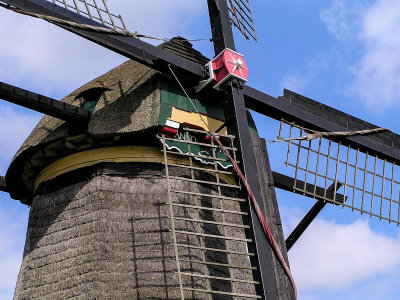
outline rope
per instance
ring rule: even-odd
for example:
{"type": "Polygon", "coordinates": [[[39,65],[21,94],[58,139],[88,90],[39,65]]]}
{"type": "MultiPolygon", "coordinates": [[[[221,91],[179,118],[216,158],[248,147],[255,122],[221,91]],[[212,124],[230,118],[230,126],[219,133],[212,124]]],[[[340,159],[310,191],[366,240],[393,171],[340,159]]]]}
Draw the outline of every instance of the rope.
{"type": "Polygon", "coordinates": [[[295,293],[295,299],[297,299],[297,290],[295,282],[290,270],[283,256],[282,252],[277,244],[267,223],[265,218],[245,177],[239,167],[236,161],[233,159],[214,133],[210,129],[208,125],[205,121],[201,115],[199,111],[189,96],[179,80],[173,71],[169,64],[169,69],[190,102],[196,111],[201,120],[206,127],[208,132],[217,143],[218,145],[231,162],[235,171],[244,185],[246,189],[251,200],[251,202],[258,217],[268,241],[270,244],[273,250],[290,281],[295,293]]]}
{"type": "MultiPolygon", "coordinates": [[[[297,298],[297,291],[295,283],[290,271],[290,270],[285,261],[283,255],[272,234],[269,228],[265,218],[260,208],[248,183],[236,162],[230,155],[228,151],[224,147],[215,134],[210,129],[208,125],[202,117],[198,109],[194,104],[173,71],[170,65],[168,67],[199,116],[201,120],[206,126],[208,132],[218,144],[221,149],[231,162],[236,173],[237,173],[245,187],[252,201],[253,206],[262,225],[265,234],[272,248],[289,279],[294,289],[295,294],[295,298],[297,298]]],[[[18,13],[33,17],[42,19],[56,25],[67,25],[76,28],[98,32],[118,35],[139,38],[145,38],[165,41],[169,41],[171,39],[159,38],[153,37],[131,32],[127,30],[121,30],[117,29],[100,27],[91,25],[74,22],[46,15],[33,13],[8,6],[4,6],[6,8],[18,13]]],[[[187,41],[196,41],[207,40],[211,41],[211,39],[197,39],[187,41]]],[[[235,16],[237,18],[236,13],[235,16]]]]}
{"type": "Polygon", "coordinates": [[[246,38],[244,38],[244,39],[246,46],[251,58],[251,60],[254,66],[259,80],[263,88],[264,93],[267,93],[266,90],[264,83],[261,76],[253,55],[248,45],[248,42],[246,38]]]}
{"type": "Polygon", "coordinates": [[[304,130],[306,136],[303,136],[294,138],[286,139],[268,140],[269,143],[281,142],[296,141],[294,140],[303,141],[310,141],[319,138],[329,136],[346,136],[363,135],[380,132],[386,131],[390,131],[389,130],[388,128],[382,128],[382,127],[370,129],[355,131],[349,131],[327,132],[321,132],[309,129],[302,127],[297,127],[300,129],[304,130]]]}
{"type": "MultiPolygon", "coordinates": [[[[157,40],[166,42],[172,39],[154,37],[137,33],[139,32],[131,32],[127,30],[117,29],[112,28],[95,26],[66,20],[55,17],[50,16],[41,14],[37,14],[9,6],[0,4],[2,6],[17,13],[44,20],[55,25],[65,25],[70,26],[74,28],[86,30],[95,32],[111,34],[116,35],[129,37],[133,37],[138,39],[143,38],[157,40]]],[[[211,41],[211,39],[191,39],[190,41],[211,41]]]]}

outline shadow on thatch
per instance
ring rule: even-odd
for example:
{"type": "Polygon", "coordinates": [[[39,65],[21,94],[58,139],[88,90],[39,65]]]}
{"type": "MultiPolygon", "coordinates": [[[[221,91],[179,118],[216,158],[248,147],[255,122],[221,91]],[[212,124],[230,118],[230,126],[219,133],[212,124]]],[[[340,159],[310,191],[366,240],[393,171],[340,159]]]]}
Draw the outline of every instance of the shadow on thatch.
{"type": "MultiPolygon", "coordinates": [[[[154,76],[152,76],[138,86],[136,86],[142,77],[136,82],[131,85],[124,90],[123,83],[119,81],[112,86],[107,87],[113,89],[113,98],[110,102],[107,97],[107,93],[104,93],[101,100],[100,107],[93,112],[89,126],[89,131],[94,131],[98,134],[114,132],[123,132],[130,128],[141,127],[134,124],[139,123],[147,124],[147,120],[159,115],[159,111],[155,111],[160,108],[155,103],[160,101],[155,94],[155,87],[154,76]],[[143,109],[144,106],[149,106],[154,109],[147,112],[141,112],[139,117],[136,113],[138,109],[143,109]],[[131,118],[136,115],[136,119],[131,118]]],[[[149,123],[153,124],[153,120],[149,123]]],[[[146,76],[147,72],[143,77],[146,76]]]]}
{"type": "MultiPolygon", "coordinates": [[[[205,251],[205,253],[207,260],[214,263],[229,264],[228,256],[225,252],[205,251]]],[[[212,276],[228,278],[230,277],[230,271],[228,267],[216,266],[208,265],[207,267],[209,275],[212,276]]],[[[232,292],[232,285],[230,281],[222,280],[210,280],[212,290],[227,292],[232,292]]],[[[205,247],[224,250],[227,250],[227,248],[225,240],[205,237],[204,240],[205,247]]],[[[204,233],[221,236],[226,235],[214,224],[205,223],[202,228],[204,233]]],[[[213,212],[202,210],[200,214],[200,219],[207,221],[216,221],[213,212]]],[[[211,208],[213,207],[213,203],[212,198],[203,196],[201,198],[201,206],[211,208]]],[[[205,194],[210,193],[210,189],[199,184],[199,192],[205,194]]],[[[233,296],[223,295],[219,295],[219,299],[224,299],[228,300],[233,299],[233,296]]]]}
{"type": "MultiPolygon", "coordinates": [[[[81,170],[60,176],[57,181],[50,182],[35,199],[32,206],[26,247],[17,290],[21,298],[43,293],[44,289],[52,290],[45,295],[57,294],[65,298],[67,294],[82,293],[88,296],[101,298],[103,295],[127,297],[123,299],[179,299],[179,284],[169,209],[166,183],[163,166],[158,164],[118,164],[106,163],[97,169],[93,167],[87,169],[91,177],[81,170]]],[[[242,264],[247,262],[245,257],[240,261],[229,261],[235,258],[226,253],[206,250],[199,250],[199,246],[227,251],[234,249],[244,251],[233,243],[213,236],[244,236],[239,229],[228,229],[216,224],[237,222],[241,216],[230,216],[223,220],[221,213],[184,207],[174,207],[174,216],[184,219],[175,223],[175,228],[180,231],[204,234],[204,237],[177,233],[177,243],[194,246],[194,248],[180,248],[179,257],[188,261],[181,261],[182,272],[228,278],[232,275],[228,267],[216,264],[242,264]],[[201,223],[189,221],[193,219],[208,221],[215,223],[201,223]],[[205,260],[216,265],[206,265],[197,263],[205,260]]],[[[242,289],[238,284],[234,285],[228,280],[209,279],[208,283],[202,278],[184,275],[182,280],[183,286],[202,290],[207,289],[207,284],[213,291],[228,292],[238,291],[242,289]]],[[[220,199],[204,196],[195,197],[183,195],[174,195],[173,202],[190,206],[194,205],[206,208],[221,208],[220,199]]],[[[191,190],[203,194],[216,194],[216,190],[204,185],[171,181],[171,188],[181,190],[191,190]]],[[[207,294],[186,290],[185,295],[194,299],[209,299],[207,294]]],[[[172,176],[187,176],[183,170],[178,168],[170,168],[172,176]]],[[[213,295],[213,299],[232,300],[232,295],[213,295]]],[[[210,175],[197,173],[195,177],[201,180],[210,180],[210,175]]],[[[237,209],[230,204],[223,208],[229,210],[237,209]]]]}
{"type": "Polygon", "coordinates": [[[68,190],[68,197],[61,195],[51,198],[35,197],[32,204],[29,219],[27,238],[23,257],[28,256],[33,251],[39,247],[45,246],[40,243],[42,238],[60,229],[57,225],[53,228],[61,213],[65,212],[66,208],[70,205],[71,201],[76,199],[76,197],[79,192],[79,188],[73,188],[68,190]]]}
{"type": "MultiPolygon", "coordinates": [[[[158,210],[157,217],[153,219],[155,223],[158,223],[160,236],[160,243],[153,243],[153,246],[159,246],[161,250],[161,257],[162,269],[161,271],[163,279],[158,285],[155,283],[150,286],[156,286],[165,289],[165,299],[169,299],[169,295],[168,292],[169,288],[168,284],[166,262],[166,255],[164,247],[165,243],[165,239],[163,234],[162,225],[162,218],[167,219],[169,217],[162,217],[161,212],[160,205],[158,205],[158,210]]],[[[140,289],[139,274],[143,274],[145,272],[140,272],[137,264],[138,256],[136,250],[141,245],[137,244],[135,230],[135,222],[140,222],[144,220],[148,220],[148,218],[130,218],[129,220],[131,225],[132,237],[133,269],[134,267],[135,280],[136,296],[138,300],[141,299],[145,299],[140,294],[140,289]]],[[[170,260],[175,258],[173,257],[169,257],[170,260]]]]}

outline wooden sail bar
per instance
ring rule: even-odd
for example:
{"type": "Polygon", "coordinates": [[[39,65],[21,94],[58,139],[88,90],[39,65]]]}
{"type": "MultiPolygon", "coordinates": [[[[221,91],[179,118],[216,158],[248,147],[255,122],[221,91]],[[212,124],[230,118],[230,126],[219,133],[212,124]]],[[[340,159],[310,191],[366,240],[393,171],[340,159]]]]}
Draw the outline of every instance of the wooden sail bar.
{"type": "Polygon", "coordinates": [[[64,0],[48,0],[55,4],[87,17],[95,21],[100,22],[105,26],[109,26],[115,29],[125,30],[127,29],[121,15],[117,15],[110,12],[108,8],[105,0],[100,0],[100,5],[94,0],[74,0],[73,2],[64,0]]]}
{"type": "Polygon", "coordinates": [[[294,179],[289,183],[296,192],[302,194],[345,207],[363,214],[400,225],[400,198],[399,194],[400,182],[400,169],[399,164],[392,160],[381,158],[367,150],[365,151],[352,145],[343,145],[341,140],[335,141],[330,138],[319,137],[319,139],[307,141],[292,140],[291,137],[303,135],[304,129],[293,124],[282,121],[278,138],[286,140],[287,146],[286,164],[294,174],[294,179]],[[334,184],[334,193],[330,192],[328,186],[334,184]],[[336,190],[340,192],[340,197],[336,190]]]}
{"type": "Polygon", "coordinates": [[[293,177],[289,176],[273,171],[272,172],[275,187],[280,189],[302,195],[307,197],[311,197],[321,201],[329,201],[337,205],[340,205],[346,201],[346,197],[341,193],[325,192],[325,189],[323,187],[309,183],[305,183],[305,182],[298,179],[297,180],[293,177]],[[297,189],[293,187],[296,185],[301,186],[303,189],[297,189]],[[309,195],[312,194],[312,196],[309,195]]]}
{"type": "MultiPolygon", "coordinates": [[[[322,201],[318,200],[298,224],[294,230],[292,231],[288,237],[285,242],[286,244],[287,250],[288,252],[305,231],[312,222],[322,210],[325,206],[327,203],[326,201],[322,201]]],[[[330,184],[332,185],[328,188],[328,192],[330,192],[330,194],[334,194],[333,191],[335,189],[339,189],[342,185],[341,183],[337,183],[335,184],[330,184]]]]}
{"type": "MultiPolygon", "coordinates": [[[[293,121],[313,129],[328,131],[356,130],[365,125],[370,128],[371,124],[347,114],[342,113],[341,117],[336,119],[328,119],[318,113],[323,111],[330,112],[334,116],[337,111],[330,107],[319,103],[313,107],[305,106],[299,103],[307,102],[307,98],[286,90],[284,96],[276,98],[248,86],[244,86],[243,94],[246,107],[259,113],[279,120],[283,118],[289,121],[293,121]],[[288,97],[296,100],[291,103],[287,101],[278,101],[288,97]],[[345,120],[352,120],[351,125],[345,120]]],[[[67,26],[62,27],[89,40],[159,71],[169,73],[168,64],[184,72],[186,78],[195,82],[205,78],[204,67],[200,64],[178,56],[147,43],[132,37],[124,37],[72,28],[67,26]]],[[[388,141],[399,141],[399,136],[390,132],[377,134],[373,136],[362,136],[344,137],[343,140],[363,148],[368,148],[372,152],[393,160],[400,164],[400,146],[394,142],[393,146],[388,145],[388,141]]],[[[103,25],[67,9],[53,4],[46,0],[25,1],[21,0],[2,0],[0,1],[30,12],[43,14],[61,18],[68,17],[69,20],[93,25],[103,25]]],[[[233,42],[224,36],[224,43],[216,46],[224,50],[226,44],[233,42]]]]}
{"type": "Polygon", "coordinates": [[[3,82],[0,82],[0,99],[43,113],[68,122],[83,123],[87,123],[90,117],[90,113],[88,110],[63,102],[38,94],[30,91],[7,84],[3,82]]]}
{"type": "MultiPolygon", "coordinates": [[[[371,129],[379,127],[326,105],[290,91],[285,90],[283,96],[276,98],[259,91],[246,85],[243,90],[246,107],[263,115],[279,120],[283,119],[288,122],[292,122],[311,129],[328,132],[345,131],[356,131],[362,129],[371,129]]],[[[340,140],[343,145],[349,145],[353,148],[362,150],[378,156],[389,161],[394,161],[400,165],[400,135],[389,131],[368,135],[345,136],[335,138],[335,140],[340,140]]]]}
{"type": "Polygon", "coordinates": [[[0,191],[7,192],[8,192],[8,189],[6,183],[5,178],[4,176],[0,176],[0,191]]]}
{"type": "MultiPolygon", "coordinates": [[[[252,264],[250,258],[257,255],[250,251],[248,245],[254,243],[253,236],[247,236],[246,231],[254,231],[248,218],[249,212],[243,210],[243,203],[246,199],[229,196],[229,194],[236,195],[236,189],[241,187],[233,182],[229,184],[223,183],[225,179],[222,175],[229,175],[231,179],[235,181],[235,172],[231,169],[225,169],[221,175],[221,166],[217,163],[222,159],[216,156],[218,151],[213,143],[209,144],[202,143],[202,153],[209,152],[209,165],[198,167],[195,160],[193,144],[190,140],[189,132],[185,132],[186,139],[178,142],[187,146],[189,152],[180,154],[186,157],[187,163],[183,164],[170,164],[177,152],[167,150],[167,138],[162,136],[163,146],[165,171],[168,193],[168,202],[166,203],[170,208],[171,229],[177,265],[176,270],[178,276],[181,299],[192,299],[194,292],[206,299],[213,299],[219,295],[230,296],[234,299],[242,298],[251,299],[262,299],[262,296],[257,294],[255,287],[261,283],[253,278],[253,272],[259,272],[258,267],[252,264]],[[204,187],[197,190],[193,184],[193,190],[173,189],[171,182],[182,182],[189,181],[195,184],[200,184],[204,187]],[[172,167],[186,169],[188,176],[171,176],[170,171],[172,167]],[[188,286],[187,281],[194,282],[196,286],[188,286]],[[201,180],[197,179],[200,174],[207,175],[201,180]]],[[[234,137],[230,137],[229,146],[234,157],[237,150],[233,145],[234,137]]]]}
{"type": "MultiPolygon", "coordinates": [[[[168,65],[174,66],[184,73],[189,78],[199,80],[204,79],[204,66],[169,52],[133,37],[121,36],[88,30],[75,28],[71,26],[59,24],[59,26],[69,31],[126,57],[132,59],[149,67],[165,73],[169,73],[168,65]]],[[[79,23],[101,27],[105,27],[104,25],[76,12],[54,4],[46,0],[36,0],[32,1],[20,0],[2,0],[0,1],[17,8],[32,13],[44,15],[79,23]]]]}
{"type": "Polygon", "coordinates": [[[228,0],[229,6],[230,19],[232,23],[242,34],[247,40],[251,38],[257,41],[257,37],[250,2],[249,0],[228,0]]]}

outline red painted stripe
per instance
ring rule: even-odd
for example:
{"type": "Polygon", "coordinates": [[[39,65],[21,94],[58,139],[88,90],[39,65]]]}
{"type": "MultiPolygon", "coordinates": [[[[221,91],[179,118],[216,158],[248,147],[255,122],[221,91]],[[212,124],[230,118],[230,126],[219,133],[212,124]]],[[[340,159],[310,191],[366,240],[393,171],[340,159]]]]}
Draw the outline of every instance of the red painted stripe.
{"type": "Polygon", "coordinates": [[[160,134],[164,134],[164,135],[169,137],[173,137],[178,133],[178,129],[172,128],[167,126],[163,126],[160,131],[160,134]]]}

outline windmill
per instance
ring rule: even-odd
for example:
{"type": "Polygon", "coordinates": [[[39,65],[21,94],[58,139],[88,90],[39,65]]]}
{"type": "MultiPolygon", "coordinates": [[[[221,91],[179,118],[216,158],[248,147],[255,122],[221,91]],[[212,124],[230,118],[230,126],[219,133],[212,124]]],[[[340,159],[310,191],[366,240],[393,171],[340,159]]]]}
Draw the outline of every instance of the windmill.
{"type": "MultiPolygon", "coordinates": [[[[235,159],[239,161],[257,201],[274,205],[273,195],[265,196],[261,194],[274,193],[270,190],[263,190],[255,168],[268,161],[257,161],[262,155],[254,155],[248,125],[245,107],[282,121],[279,139],[288,142],[288,154],[287,165],[296,169],[294,178],[285,177],[279,174],[268,172],[268,164],[264,166],[268,173],[265,177],[270,180],[272,175],[276,186],[344,206],[349,206],[354,209],[394,222],[398,216],[393,213],[399,204],[394,197],[397,182],[394,175],[389,176],[390,172],[395,175],[397,154],[396,145],[396,137],[390,133],[369,133],[373,136],[349,136],[349,132],[375,128],[375,126],[316,103],[309,99],[288,91],[277,101],[272,97],[245,86],[240,79],[232,78],[221,84],[219,92],[213,90],[209,82],[198,95],[211,94],[227,103],[234,103],[234,109],[226,105],[225,116],[235,116],[232,121],[224,120],[228,129],[226,133],[218,135],[233,157],[236,149],[240,151],[235,159]],[[319,130],[315,133],[322,146],[315,146],[312,139],[295,139],[305,132],[309,134],[314,130],[319,130]],[[323,146],[327,134],[318,136],[319,132],[337,132],[332,140],[328,140],[328,147],[323,146]],[[354,202],[349,199],[349,192],[336,192],[342,186],[348,190],[352,189],[354,202]],[[375,167],[369,168],[368,157],[374,154],[375,167]],[[369,176],[373,177],[374,183],[372,187],[364,186],[369,176]],[[332,161],[336,162],[333,169],[337,172],[330,176],[332,161]],[[375,188],[375,180],[379,181],[380,177],[381,190],[375,188]],[[369,195],[372,201],[365,203],[364,199],[369,195]],[[361,205],[357,206],[356,199],[362,199],[361,205]],[[316,166],[309,162],[313,160],[319,161],[316,166]],[[325,166],[325,174],[322,171],[319,166],[325,166]],[[353,177],[352,184],[345,179],[353,177]],[[348,147],[348,151],[341,151],[342,147],[348,147]],[[388,182],[392,187],[385,188],[388,182]],[[355,161],[351,160],[351,156],[355,156],[355,161]],[[346,158],[342,158],[344,154],[348,153],[346,158]],[[357,177],[361,170],[362,176],[357,177]],[[390,196],[383,191],[389,191],[390,196]],[[339,134],[344,131],[348,134],[339,134]],[[379,212],[375,211],[378,206],[379,212]]],[[[61,177],[54,175],[59,170],[53,163],[64,158],[72,158],[73,163],[81,160],[84,165],[86,158],[79,157],[78,153],[106,148],[110,146],[127,147],[131,146],[122,133],[110,137],[110,133],[116,128],[107,128],[94,139],[83,131],[88,121],[101,120],[101,115],[94,113],[90,116],[89,109],[95,104],[99,110],[102,104],[98,102],[100,97],[107,98],[108,92],[105,87],[89,85],[73,95],[69,101],[75,105],[61,104],[57,101],[4,84],[2,84],[2,98],[65,120],[68,134],[63,134],[60,144],[44,143],[38,152],[34,145],[28,145],[34,152],[13,162],[14,166],[7,174],[7,186],[3,184],[4,189],[8,189],[13,197],[30,205],[32,200],[28,192],[16,187],[22,182],[13,181],[21,176],[20,171],[26,171],[23,175],[24,184],[39,189],[38,194],[45,195],[55,194],[54,188],[62,189],[65,179],[72,183],[78,172],[64,173],[70,178],[64,177],[58,182],[61,177]],[[42,182],[51,182],[50,184],[40,186],[42,182]],[[51,163],[51,169],[45,169],[51,163]]],[[[250,257],[253,278],[233,278],[231,273],[227,277],[225,268],[232,268],[226,263],[218,271],[209,266],[220,262],[206,260],[211,252],[220,252],[226,251],[216,244],[211,248],[205,244],[192,246],[201,248],[200,254],[192,253],[193,256],[205,256],[202,262],[208,262],[208,266],[203,270],[198,266],[191,268],[186,266],[191,272],[179,270],[182,252],[177,251],[178,242],[174,241],[175,264],[178,268],[179,284],[175,289],[180,290],[181,295],[188,297],[187,292],[230,297],[248,297],[252,296],[237,293],[242,283],[255,285],[254,296],[273,298],[293,296],[291,287],[275,256],[262,254],[272,250],[265,236],[252,206],[248,205],[252,217],[250,224],[236,224],[250,227],[250,233],[244,233],[255,236],[256,248],[247,252],[255,255],[250,257]],[[205,282],[194,278],[206,278],[205,282]],[[221,282],[231,281],[228,285],[221,282]],[[223,274],[216,276],[217,271],[223,274]],[[185,280],[184,275],[190,278],[185,280]]],[[[78,14],[85,9],[76,9],[76,15],[69,8],[77,8],[76,4],[69,5],[65,2],[58,2],[65,5],[64,9],[46,1],[2,1],[14,8],[22,9],[24,13],[56,17],[50,21],[57,22],[68,17],[73,23],[58,24],[67,29],[170,76],[174,80],[174,73],[183,82],[186,89],[193,88],[203,81],[204,85],[210,78],[210,74],[213,69],[203,63],[174,55],[154,47],[132,37],[123,37],[115,36],[116,29],[111,21],[103,25],[111,25],[114,29],[106,33],[97,28],[102,26],[78,14]],[[77,27],[76,23],[92,24],[100,32],[93,31],[95,28],[77,27]]],[[[231,2],[229,7],[225,1],[208,1],[211,19],[216,56],[227,48],[234,50],[230,20],[247,35],[251,34],[252,30],[239,13],[245,10],[246,5],[237,5],[236,1],[231,2]]],[[[165,156],[164,164],[167,171],[171,165],[168,155],[177,155],[168,152],[174,145],[168,143],[168,130],[177,129],[177,120],[169,119],[169,123],[163,128],[162,143],[165,156]]],[[[210,160],[220,158],[214,153],[217,141],[212,136],[207,143],[201,142],[209,153],[210,160]]],[[[204,133],[198,128],[192,126],[184,133],[190,142],[196,143],[191,137],[200,137],[204,133]]],[[[123,169],[115,170],[114,166],[103,167],[95,172],[100,173],[105,170],[117,174],[134,174],[132,170],[123,169]]],[[[184,41],[180,40],[166,46],[172,51],[184,48],[186,52],[190,51],[184,41]]],[[[219,193],[216,198],[229,197],[220,191],[221,184],[218,180],[215,189],[198,194],[207,194],[210,199],[213,192],[219,193]]],[[[208,222],[226,222],[206,219],[207,217],[201,216],[199,221],[212,227],[207,230],[215,231],[221,225],[208,222]]],[[[197,174],[192,175],[193,168],[199,168],[191,161],[189,167],[189,180],[201,180],[197,174]]],[[[214,203],[204,200],[197,207],[213,209],[214,203]]],[[[239,57],[234,56],[227,59],[240,69],[239,57]]],[[[169,195],[169,207],[189,204],[173,202],[174,196],[169,195]]],[[[167,180],[172,182],[179,180],[177,175],[166,174],[167,180]]],[[[188,216],[174,216],[178,218],[195,219],[199,214],[192,213],[188,216]]],[[[216,163],[216,168],[212,174],[223,174],[216,163]]],[[[132,218],[132,231],[137,230],[135,220],[132,218]]],[[[177,142],[185,144],[190,154],[189,145],[196,145],[186,142],[177,142]]],[[[114,152],[112,158],[116,162],[123,163],[118,161],[114,152]]],[[[177,210],[170,209],[170,218],[177,210]]],[[[173,193],[171,186],[168,182],[169,194],[173,193]]],[[[279,237],[279,229],[275,229],[274,234],[279,237]]],[[[99,152],[91,152],[90,155],[100,155],[99,152]]],[[[51,201],[42,196],[42,202],[51,201]]],[[[193,226],[191,234],[198,233],[193,226]]],[[[171,266],[171,261],[165,261],[164,264],[171,266]]],[[[245,245],[250,247],[250,242],[245,240],[245,245]]],[[[189,264],[196,264],[191,257],[189,264]]],[[[67,162],[63,159],[61,169],[67,162]]],[[[241,199],[238,195],[230,198],[241,199]]],[[[167,83],[167,91],[172,84],[167,83]]],[[[284,252],[284,244],[279,246],[284,252]]],[[[108,110],[105,104],[103,112],[108,110]]],[[[232,258],[233,250],[228,255],[232,258]]],[[[93,130],[90,122],[88,128],[93,130]]],[[[87,176],[94,173],[92,169],[87,176]]],[[[31,253],[26,254],[28,260],[31,253]]],[[[176,225],[171,220],[170,225],[176,225]]],[[[199,298],[204,296],[194,294],[199,298]]],[[[229,179],[222,180],[226,183],[229,179]]],[[[147,148],[141,151],[146,152],[147,148]]],[[[107,77],[103,81],[107,82],[107,77]]]]}

